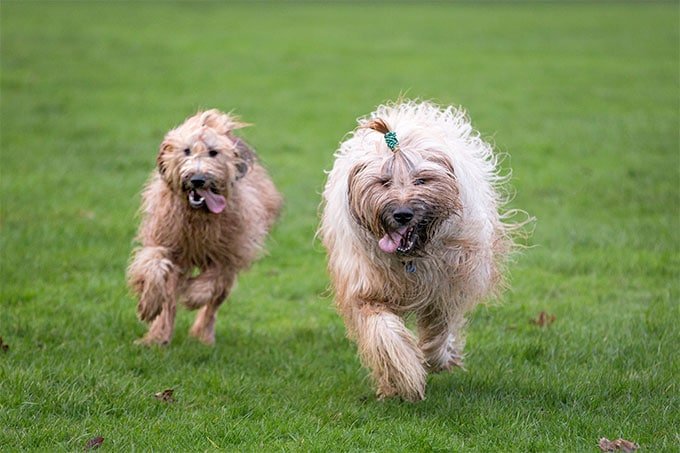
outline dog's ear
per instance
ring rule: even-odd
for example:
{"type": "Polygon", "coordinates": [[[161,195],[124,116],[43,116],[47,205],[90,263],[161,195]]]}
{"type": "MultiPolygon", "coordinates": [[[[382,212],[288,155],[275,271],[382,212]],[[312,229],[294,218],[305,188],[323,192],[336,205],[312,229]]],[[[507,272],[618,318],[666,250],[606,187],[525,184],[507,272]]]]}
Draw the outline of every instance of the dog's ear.
{"type": "Polygon", "coordinates": [[[355,184],[355,179],[359,173],[366,169],[367,165],[364,161],[363,163],[359,163],[352,167],[348,175],[347,180],[347,184],[348,190],[347,194],[350,211],[355,221],[360,224],[363,224],[363,221],[360,216],[356,205],[357,200],[355,193],[358,190],[355,184]]]}
{"type": "Polygon", "coordinates": [[[156,161],[158,170],[162,177],[164,176],[167,170],[165,159],[166,155],[172,151],[172,145],[168,142],[164,141],[161,145],[156,161]]]}
{"type": "Polygon", "coordinates": [[[253,165],[255,160],[255,152],[246,142],[239,138],[233,138],[235,147],[234,150],[236,174],[236,181],[242,178],[246,175],[253,165]]]}
{"type": "Polygon", "coordinates": [[[362,171],[368,166],[365,162],[360,162],[352,167],[349,172],[348,174],[348,178],[347,183],[348,183],[348,187],[351,187],[353,183],[354,178],[362,171]]]}

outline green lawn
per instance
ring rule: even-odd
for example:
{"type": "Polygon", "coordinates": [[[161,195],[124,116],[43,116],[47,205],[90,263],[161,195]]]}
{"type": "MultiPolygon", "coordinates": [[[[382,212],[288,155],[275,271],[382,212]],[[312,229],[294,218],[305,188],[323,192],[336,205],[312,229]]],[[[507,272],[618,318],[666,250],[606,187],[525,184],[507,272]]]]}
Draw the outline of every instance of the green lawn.
{"type": "Polygon", "coordinates": [[[680,306],[679,10],[677,3],[414,5],[274,4],[26,2],[1,2],[1,86],[0,98],[1,202],[0,336],[10,349],[0,353],[0,450],[83,450],[89,438],[103,436],[102,451],[282,451],[597,451],[599,437],[622,437],[639,443],[643,451],[676,451],[680,442],[680,306]],[[479,308],[470,320],[466,371],[430,377],[424,403],[378,402],[329,297],[323,247],[314,238],[320,194],[336,146],[358,117],[399,94],[466,106],[476,127],[503,152],[510,153],[516,197],[511,205],[537,216],[536,231],[512,266],[511,289],[500,304],[479,308]],[[242,133],[256,147],[286,199],[285,211],[268,244],[269,254],[246,274],[219,316],[215,348],[199,345],[186,336],[193,314],[182,310],[171,346],[146,350],[132,344],[146,329],[135,317],[135,302],[125,289],[124,272],[136,227],[140,188],[154,165],[157,147],[166,131],[200,108],[232,109],[255,125],[242,133]],[[540,329],[528,321],[543,310],[557,317],[552,325],[540,329]],[[173,387],[176,401],[168,404],[152,396],[173,387]]]}

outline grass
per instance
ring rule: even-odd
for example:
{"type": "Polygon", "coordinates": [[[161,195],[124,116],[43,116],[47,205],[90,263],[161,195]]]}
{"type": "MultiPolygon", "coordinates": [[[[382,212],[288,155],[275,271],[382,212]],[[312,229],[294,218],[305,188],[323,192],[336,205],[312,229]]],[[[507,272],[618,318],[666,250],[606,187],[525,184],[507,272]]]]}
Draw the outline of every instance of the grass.
{"type": "Polygon", "coordinates": [[[680,206],[678,4],[568,4],[404,5],[156,3],[4,2],[1,6],[1,207],[0,334],[10,350],[0,354],[0,450],[82,450],[89,438],[104,436],[103,451],[275,450],[298,451],[596,451],[600,436],[638,441],[644,451],[673,451],[680,441],[679,358],[680,206]],[[511,158],[517,195],[512,203],[539,218],[529,248],[512,265],[512,289],[501,304],[478,309],[469,322],[467,371],[430,377],[426,401],[415,405],[397,401],[377,402],[327,293],[324,252],[314,237],[320,192],[336,146],[358,116],[401,94],[466,106],[477,128],[511,158]],[[243,133],[256,146],[286,198],[286,210],[269,243],[269,255],[244,275],[218,320],[217,345],[209,349],[186,337],[192,314],[182,311],[171,347],[140,349],[131,343],[146,330],[135,318],[135,302],[125,290],[124,271],[136,227],[140,188],[154,165],[156,149],[165,131],[199,107],[234,109],[256,125],[243,133]],[[556,315],[556,323],[542,329],[528,322],[542,310],[556,315]],[[174,387],[176,403],[154,400],[153,393],[174,387]]]}

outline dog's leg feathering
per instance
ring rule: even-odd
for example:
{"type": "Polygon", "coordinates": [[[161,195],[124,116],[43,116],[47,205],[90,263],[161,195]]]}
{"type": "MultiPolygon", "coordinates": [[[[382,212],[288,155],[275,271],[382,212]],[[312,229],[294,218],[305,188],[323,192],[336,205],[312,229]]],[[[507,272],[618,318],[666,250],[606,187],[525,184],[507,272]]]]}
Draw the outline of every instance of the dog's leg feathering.
{"type": "Polygon", "coordinates": [[[135,342],[138,344],[148,346],[156,344],[161,345],[165,345],[169,343],[172,337],[176,312],[176,301],[172,298],[163,303],[162,309],[160,313],[152,322],[147,333],[140,339],[135,342]]]}
{"type": "Polygon", "coordinates": [[[354,311],[352,321],[354,325],[352,330],[355,332],[360,356],[362,361],[371,371],[378,387],[377,394],[379,398],[385,398],[397,395],[406,400],[414,402],[424,399],[426,372],[423,366],[424,359],[413,335],[406,327],[400,317],[380,306],[372,305],[364,305],[354,311]]]}
{"type": "Polygon", "coordinates": [[[129,286],[139,298],[137,310],[139,318],[143,321],[150,322],[159,314],[165,301],[174,296],[174,286],[170,280],[176,280],[177,272],[173,263],[168,257],[168,250],[163,247],[143,247],[136,250],[132,261],[128,268],[127,276],[129,286]]]}
{"type": "Polygon", "coordinates": [[[189,334],[204,343],[210,345],[214,344],[215,340],[215,334],[214,329],[217,311],[219,307],[228,296],[235,281],[236,274],[233,271],[220,268],[212,268],[205,271],[200,275],[190,280],[184,294],[184,303],[191,309],[200,308],[189,334]]]}
{"type": "Polygon", "coordinates": [[[144,247],[139,249],[134,253],[134,257],[128,269],[128,283],[130,287],[137,295],[139,299],[137,309],[138,317],[143,321],[152,323],[145,337],[137,342],[144,344],[165,344],[169,342],[172,334],[175,312],[175,293],[177,285],[178,273],[176,267],[168,257],[167,249],[163,247],[144,247]]]}
{"type": "Polygon", "coordinates": [[[452,370],[455,366],[464,370],[462,350],[464,346],[463,326],[464,322],[462,316],[453,320],[449,319],[437,309],[432,309],[425,313],[419,314],[417,323],[419,335],[419,345],[424,355],[428,370],[434,373],[452,370]]]}

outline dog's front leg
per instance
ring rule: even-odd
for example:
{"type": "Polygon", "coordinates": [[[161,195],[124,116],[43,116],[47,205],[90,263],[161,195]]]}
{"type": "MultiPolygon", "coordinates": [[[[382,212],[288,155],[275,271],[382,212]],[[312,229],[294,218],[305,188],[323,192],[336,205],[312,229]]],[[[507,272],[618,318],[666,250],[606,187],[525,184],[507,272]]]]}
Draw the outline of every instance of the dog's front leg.
{"type": "Polygon", "coordinates": [[[162,308],[160,314],[152,321],[148,331],[143,338],[137,340],[137,344],[148,345],[158,344],[161,345],[165,345],[169,343],[172,337],[176,312],[176,302],[174,297],[172,297],[163,302],[162,308]]]}
{"type": "Polygon", "coordinates": [[[135,251],[133,259],[128,269],[128,283],[139,299],[137,310],[140,319],[152,323],[147,333],[138,343],[145,344],[166,344],[170,341],[173,331],[176,308],[176,291],[179,274],[177,268],[170,259],[169,252],[165,247],[155,246],[151,247],[143,247],[135,251]]]}
{"type": "Polygon", "coordinates": [[[188,307],[193,309],[200,308],[193,325],[189,333],[205,344],[214,345],[215,337],[215,326],[216,314],[219,307],[228,296],[235,281],[236,273],[232,270],[226,270],[220,267],[214,267],[206,270],[200,275],[189,280],[187,287],[184,293],[184,302],[188,307]]]}
{"type": "Polygon", "coordinates": [[[361,361],[371,370],[378,387],[377,392],[379,399],[397,395],[409,401],[418,401],[424,399],[426,372],[423,365],[424,359],[413,335],[406,327],[402,319],[382,305],[363,304],[353,310],[350,322],[355,324],[349,328],[355,332],[361,361]]]}
{"type": "Polygon", "coordinates": [[[449,370],[455,367],[463,368],[463,360],[462,351],[464,344],[463,328],[464,320],[461,316],[454,316],[445,314],[438,309],[432,308],[418,315],[417,324],[419,336],[419,345],[424,355],[429,371],[435,373],[449,370]]]}

